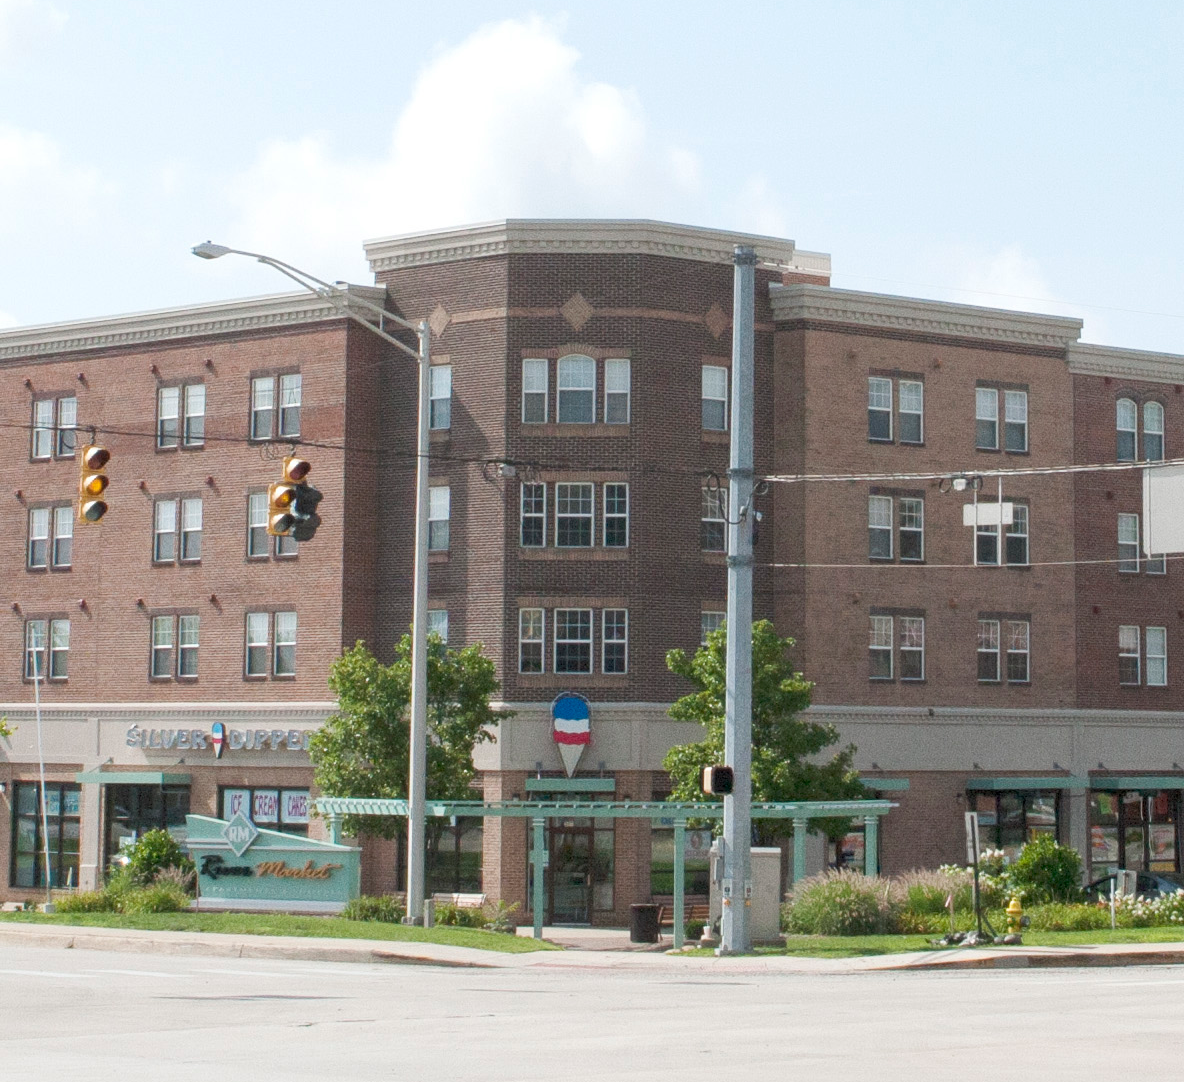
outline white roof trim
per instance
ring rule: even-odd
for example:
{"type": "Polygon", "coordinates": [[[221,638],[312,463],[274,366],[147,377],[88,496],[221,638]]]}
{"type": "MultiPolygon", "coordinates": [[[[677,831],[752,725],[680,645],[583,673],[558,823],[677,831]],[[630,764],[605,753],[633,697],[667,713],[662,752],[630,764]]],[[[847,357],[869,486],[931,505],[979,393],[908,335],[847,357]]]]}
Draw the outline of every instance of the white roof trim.
{"type": "Polygon", "coordinates": [[[1174,383],[1184,383],[1184,355],[1170,354],[1081,343],[1075,343],[1069,348],[1069,372],[1076,374],[1114,377],[1174,383]]]}
{"type": "Polygon", "coordinates": [[[974,338],[1025,345],[1064,349],[1076,341],[1083,324],[1078,319],[847,290],[817,285],[772,283],[770,287],[770,298],[775,319],[779,321],[809,320],[858,325],[919,333],[974,338]]]}
{"type": "MultiPolygon", "coordinates": [[[[653,254],[713,263],[732,264],[734,245],[746,243],[755,249],[759,263],[783,269],[795,265],[798,253],[792,240],[647,220],[569,219],[508,219],[488,223],[375,239],[363,244],[373,272],[402,267],[449,262],[510,253],[605,254],[653,254]]],[[[830,273],[830,257],[822,253],[800,253],[813,273],[830,273]]]]}
{"type": "MultiPolygon", "coordinates": [[[[342,318],[341,314],[332,303],[309,292],[293,292],[123,315],[18,328],[0,332],[0,360],[47,356],[69,352],[131,346],[202,336],[299,325],[342,318]]],[[[350,285],[348,291],[374,303],[382,303],[387,295],[383,287],[350,285]]],[[[373,318],[367,310],[359,308],[357,313],[366,318],[373,318]]]]}

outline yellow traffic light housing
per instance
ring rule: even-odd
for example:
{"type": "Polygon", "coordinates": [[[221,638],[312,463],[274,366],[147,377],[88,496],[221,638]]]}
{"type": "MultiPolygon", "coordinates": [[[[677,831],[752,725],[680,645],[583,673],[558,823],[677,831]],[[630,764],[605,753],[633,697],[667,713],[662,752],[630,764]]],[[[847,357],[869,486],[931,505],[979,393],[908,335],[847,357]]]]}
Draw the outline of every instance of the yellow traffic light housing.
{"type": "Polygon", "coordinates": [[[106,448],[96,445],[86,445],[81,450],[79,458],[80,466],[78,517],[81,522],[98,522],[108,511],[108,504],[101,498],[110,483],[105,468],[110,458],[110,453],[106,448]]]}
{"type": "Polygon", "coordinates": [[[307,487],[303,482],[311,468],[311,463],[292,454],[283,459],[282,480],[271,484],[268,489],[268,509],[267,532],[274,536],[290,536],[303,517],[297,502],[307,487]]]}

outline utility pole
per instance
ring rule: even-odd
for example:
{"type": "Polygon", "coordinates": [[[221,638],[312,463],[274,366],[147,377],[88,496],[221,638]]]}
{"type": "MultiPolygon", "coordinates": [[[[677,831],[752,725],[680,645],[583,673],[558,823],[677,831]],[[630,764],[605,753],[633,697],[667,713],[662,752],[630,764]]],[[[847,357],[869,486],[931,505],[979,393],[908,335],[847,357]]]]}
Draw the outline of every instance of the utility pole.
{"type": "Polygon", "coordinates": [[[730,460],[727,508],[728,534],[728,573],[725,741],[725,762],[734,772],[734,792],[723,799],[723,887],[720,954],[738,954],[750,951],[751,846],[752,672],[752,536],[753,446],[755,250],[750,246],[735,246],[730,460]]]}

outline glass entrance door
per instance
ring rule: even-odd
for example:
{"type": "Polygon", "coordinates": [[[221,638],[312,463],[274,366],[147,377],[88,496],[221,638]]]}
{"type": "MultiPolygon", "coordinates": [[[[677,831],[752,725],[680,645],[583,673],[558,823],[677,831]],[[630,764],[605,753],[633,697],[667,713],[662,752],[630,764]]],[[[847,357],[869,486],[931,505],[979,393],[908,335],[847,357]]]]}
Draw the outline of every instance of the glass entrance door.
{"type": "Polygon", "coordinates": [[[552,822],[548,847],[550,860],[549,879],[550,924],[589,924],[591,917],[592,887],[592,851],[593,833],[592,828],[552,822]]]}

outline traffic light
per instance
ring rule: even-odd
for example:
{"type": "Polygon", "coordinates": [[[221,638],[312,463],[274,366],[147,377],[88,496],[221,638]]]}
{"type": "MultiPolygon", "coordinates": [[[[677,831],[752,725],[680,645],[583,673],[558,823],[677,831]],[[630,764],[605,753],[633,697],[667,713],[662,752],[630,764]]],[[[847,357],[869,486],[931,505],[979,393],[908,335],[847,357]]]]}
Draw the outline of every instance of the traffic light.
{"type": "Polygon", "coordinates": [[[79,456],[80,468],[78,514],[79,521],[90,522],[97,522],[107,513],[108,505],[101,497],[107,488],[109,481],[105,468],[110,458],[110,452],[104,447],[88,444],[82,448],[79,456]]]}
{"type": "Polygon", "coordinates": [[[711,795],[729,795],[733,793],[734,787],[734,772],[732,767],[715,765],[702,768],[702,788],[705,793],[711,795]]]}
{"type": "Polygon", "coordinates": [[[268,491],[268,510],[267,533],[276,536],[291,536],[297,541],[307,541],[313,537],[321,521],[315,509],[323,497],[321,493],[303,481],[312,467],[307,460],[291,455],[284,459],[281,481],[270,484],[268,491]]]}

